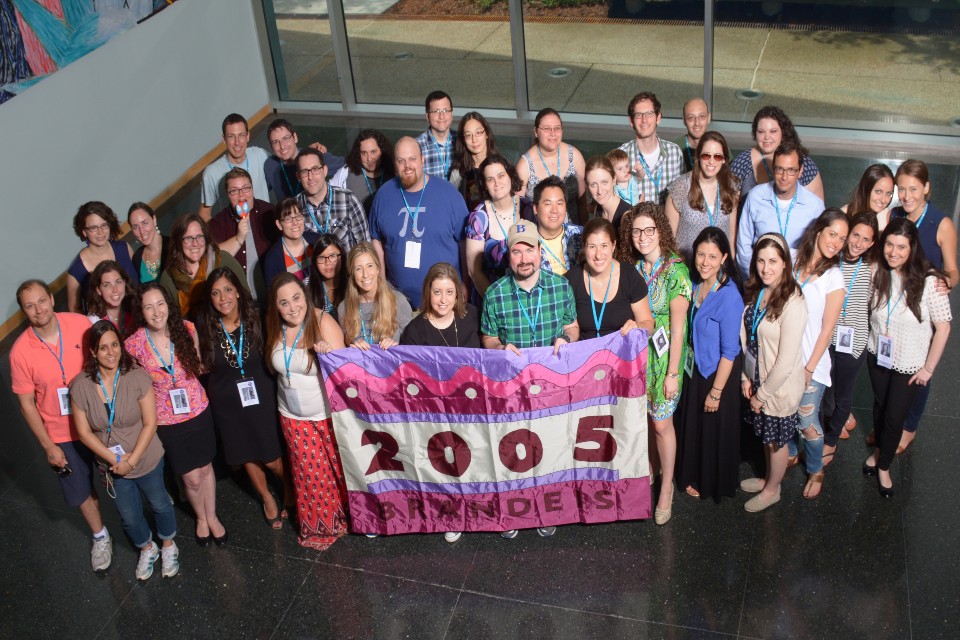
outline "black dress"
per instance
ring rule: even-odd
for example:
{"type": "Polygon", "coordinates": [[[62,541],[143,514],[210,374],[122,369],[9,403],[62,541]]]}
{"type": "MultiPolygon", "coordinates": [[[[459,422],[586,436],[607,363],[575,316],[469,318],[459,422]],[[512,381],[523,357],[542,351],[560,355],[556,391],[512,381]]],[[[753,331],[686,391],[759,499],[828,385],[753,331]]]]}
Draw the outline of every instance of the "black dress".
{"type": "Polygon", "coordinates": [[[466,304],[466,316],[462,319],[454,317],[454,322],[445,329],[441,330],[433,326],[422,312],[413,318],[403,331],[399,341],[403,345],[414,345],[421,346],[481,348],[479,333],[479,318],[477,310],[472,304],[466,304]]]}
{"type": "Polygon", "coordinates": [[[604,290],[594,290],[594,296],[599,297],[601,301],[591,300],[590,294],[584,283],[584,265],[576,265],[565,274],[574,291],[578,324],[580,328],[580,339],[584,340],[606,335],[620,330],[627,321],[634,318],[632,305],[647,296],[647,287],[642,277],[634,267],[616,261],[617,276],[619,280],[617,293],[608,302],[602,318],[599,333],[597,330],[591,304],[599,318],[603,302],[604,290]]]}
{"type": "MultiPolygon", "coordinates": [[[[275,377],[269,374],[259,349],[251,349],[248,342],[249,336],[245,336],[243,359],[244,377],[240,372],[234,351],[222,330],[218,327],[212,347],[215,352],[215,370],[210,373],[207,380],[207,393],[215,425],[220,436],[225,461],[231,465],[240,465],[247,462],[271,462],[281,456],[281,440],[276,396],[275,377]],[[254,380],[259,404],[243,407],[237,384],[242,380],[254,380]]],[[[234,345],[239,348],[240,331],[239,326],[231,335],[234,345]]]]}

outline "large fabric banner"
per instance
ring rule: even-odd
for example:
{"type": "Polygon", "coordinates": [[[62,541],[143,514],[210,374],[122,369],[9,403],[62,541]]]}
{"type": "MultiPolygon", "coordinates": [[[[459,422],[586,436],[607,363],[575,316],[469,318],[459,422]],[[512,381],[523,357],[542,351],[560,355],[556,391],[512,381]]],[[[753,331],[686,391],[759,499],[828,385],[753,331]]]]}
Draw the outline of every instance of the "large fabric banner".
{"type": "Polygon", "coordinates": [[[651,511],[647,446],[646,391],[646,333],[637,329],[624,337],[617,334],[564,346],[556,357],[550,348],[527,349],[521,357],[508,351],[398,346],[385,350],[345,349],[320,357],[349,495],[351,525],[354,532],[388,534],[457,531],[498,531],[556,525],[649,518],[651,511]]]}

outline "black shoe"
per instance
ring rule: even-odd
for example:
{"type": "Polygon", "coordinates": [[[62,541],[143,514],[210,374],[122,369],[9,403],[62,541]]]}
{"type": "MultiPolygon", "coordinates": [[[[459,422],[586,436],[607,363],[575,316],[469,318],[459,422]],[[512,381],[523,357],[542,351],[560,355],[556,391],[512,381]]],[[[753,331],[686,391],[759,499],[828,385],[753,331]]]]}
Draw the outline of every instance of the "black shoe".
{"type": "Polygon", "coordinates": [[[213,542],[219,547],[225,544],[228,540],[229,533],[225,528],[223,535],[218,537],[219,536],[212,536],[213,542]]]}
{"type": "Polygon", "coordinates": [[[209,544],[213,538],[209,533],[207,536],[202,537],[196,534],[195,535],[195,540],[197,544],[201,547],[205,547],[209,545],[209,544]]]}
{"type": "Polygon", "coordinates": [[[863,474],[869,476],[877,476],[878,474],[876,466],[871,466],[864,462],[862,469],[863,474]]]}
{"type": "Polygon", "coordinates": [[[887,488],[882,485],[878,476],[877,480],[879,492],[881,497],[886,498],[892,498],[895,492],[893,486],[887,488]]]}

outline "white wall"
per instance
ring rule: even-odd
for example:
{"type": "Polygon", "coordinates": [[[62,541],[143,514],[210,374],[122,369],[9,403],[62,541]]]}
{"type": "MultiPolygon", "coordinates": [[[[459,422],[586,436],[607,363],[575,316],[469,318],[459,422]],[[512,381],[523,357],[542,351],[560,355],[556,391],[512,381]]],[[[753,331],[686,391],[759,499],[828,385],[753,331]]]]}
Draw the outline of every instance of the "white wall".
{"type": "Polygon", "coordinates": [[[225,115],[234,111],[250,118],[269,102],[251,0],[181,0],[156,16],[122,34],[100,48],[0,106],[0,323],[18,310],[14,294],[20,281],[34,276],[51,281],[64,272],[82,245],[72,232],[71,221],[80,204],[89,200],[105,200],[123,221],[130,202],[151,200],[221,141],[220,124],[225,115]]]}

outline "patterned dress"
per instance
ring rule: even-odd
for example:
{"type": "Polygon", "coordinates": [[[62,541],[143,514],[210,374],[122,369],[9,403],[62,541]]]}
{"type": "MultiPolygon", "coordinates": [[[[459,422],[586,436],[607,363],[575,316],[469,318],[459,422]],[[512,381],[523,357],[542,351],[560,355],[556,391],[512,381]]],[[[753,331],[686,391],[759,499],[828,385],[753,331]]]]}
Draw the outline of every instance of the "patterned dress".
{"type": "MultiPolygon", "coordinates": [[[[648,349],[647,383],[648,395],[648,413],[656,420],[662,420],[672,416],[679,403],[682,389],[682,370],[688,347],[688,340],[683,340],[683,352],[679,360],[680,376],[678,380],[678,390],[673,399],[667,400],[664,394],[664,383],[667,377],[670,355],[669,350],[665,351],[662,356],[657,356],[653,341],[653,337],[662,327],[670,341],[670,304],[677,296],[681,296],[689,302],[692,296],[692,287],[688,269],[679,256],[674,254],[665,261],[666,265],[652,273],[647,282],[649,300],[654,319],[654,329],[651,334],[648,349]]],[[[639,261],[636,268],[643,273],[639,261]]]]}
{"type": "MultiPolygon", "coordinates": [[[[778,447],[782,447],[797,434],[797,429],[799,425],[799,414],[795,413],[786,417],[771,416],[763,412],[755,413],[749,409],[745,413],[746,422],[752,425],[755,435],[761,438],[763,444],[774,444],[778,447]]],[[[745,311],[743,322],[748,332],[747,351],[755,363],[759,362],[759,355],[758,340],[755,334],[751,335],[751,328],[756,309],[754,305],[747,305],[745,311]]],[[[755,366],[751,376],[754,392],[761,387],[759,366],[755,366]]]]}

